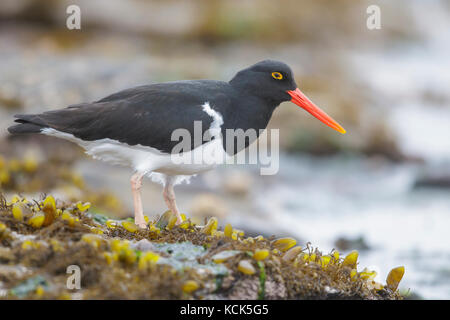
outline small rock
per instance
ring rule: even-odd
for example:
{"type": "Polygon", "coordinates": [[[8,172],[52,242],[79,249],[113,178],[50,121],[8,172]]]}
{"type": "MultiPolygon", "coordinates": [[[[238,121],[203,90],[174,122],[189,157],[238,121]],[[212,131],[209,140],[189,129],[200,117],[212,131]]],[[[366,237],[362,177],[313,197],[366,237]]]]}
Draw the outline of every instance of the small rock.
{"type": "Polygon", "coordinates": [[[143,252],[150,251],[155,251],[155,247],[150,241],[146,239],[143,239],[135,243],[130,244],[130,247],[135,250],[138,250],[143,252]]]}
{"type": "Polygon", "coordinates": [[[370,247],[366,242],[365,238],[361,236],[353,239],[344,237],[340,237],[334,242],[334,246],[339,250],[345,251],[350,250],[359,250],[361,251],[370,249],[370,247]]]}
{"type": "Polygon", "coordinates": [[[227,208],[224,202],[218,197],[212,194],[205,193],[195,196],[191,204],[190,215],[202,218],[214,216],[220,218],[224,218],[227,212],[227,208]]]}
{"type": "Polygon", "coordinates": [[[225,176],[225,180],[223,186],[225,191],[233,195],[240,196],[244,196],[248,194],[253,184],[253,177],[247,172],[241,171],[237,171],[232,173],[225,176]]]}
{"type": "Polygon", "coordinates": [[[450,174],[448,175],[442,175],[435,174],[437,175],[429,175],[418,178],[415,182],[413,187],[416,188],[430,187],[431,188],[446,188],[446,189],[450,188],[450,174]]]}

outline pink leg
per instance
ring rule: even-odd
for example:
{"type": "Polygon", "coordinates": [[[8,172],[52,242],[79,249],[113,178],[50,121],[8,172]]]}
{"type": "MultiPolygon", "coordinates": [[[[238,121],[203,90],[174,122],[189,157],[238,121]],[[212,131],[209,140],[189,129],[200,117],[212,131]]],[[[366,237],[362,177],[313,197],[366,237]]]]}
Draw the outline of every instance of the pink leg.
{"type": "Polygon", "coordinates": [[[164,187],[163,194],[164,199],[169,210],[177,216],[177,225],[181,223],[182,223],[182,219],[176,204],[175,194],[174,192],[173,185],[169,180],[164,187]]]}
{"type": "Polygon", "coordinates": [[[141,190],[143,174],[138,172],[134,174],[131,178],[131,185],[134,205],[135,223],[137,225],[141,228],[145,228],[148,226],[147,225],[144,218],[143,211],[141,196],[140,191],[141,190]]]}

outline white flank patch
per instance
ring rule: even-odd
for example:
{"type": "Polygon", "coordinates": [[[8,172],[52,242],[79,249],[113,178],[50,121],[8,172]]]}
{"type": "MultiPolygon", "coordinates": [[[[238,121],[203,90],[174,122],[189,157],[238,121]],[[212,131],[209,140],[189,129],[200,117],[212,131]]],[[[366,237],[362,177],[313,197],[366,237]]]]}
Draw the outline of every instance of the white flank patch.
{"type": "Polygon", "coordinates": [[[202,106],[203,109],[213,120],[211,124],[209,129],[212,136],[216,138],[219,138],[221,126],[223,125],[223,119],[221,115],[216,111],[212,109],[209,103],[210,102],[205,102],[202,106]]]}

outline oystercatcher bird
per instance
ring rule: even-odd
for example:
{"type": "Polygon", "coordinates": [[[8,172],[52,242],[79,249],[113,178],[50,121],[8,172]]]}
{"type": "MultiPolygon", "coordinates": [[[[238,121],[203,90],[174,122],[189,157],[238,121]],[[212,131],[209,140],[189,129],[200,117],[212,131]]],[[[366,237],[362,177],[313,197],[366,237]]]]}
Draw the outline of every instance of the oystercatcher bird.
{"type": "Polygon", "coordinates": [[[54,136],[78,143],[90,156],[115,164],[125,165],[134,169],[131,182],[134,204],[135,223],[144,229],[146,225],[144,218],[140,190],[143,177],[147,175],[163,184],[163,195],[168,208],[177,215],[177,223],[181,223],[181,217],[175,201],[173,186],[189,176],[214,168],[218,163],[174,163],[172,156],[174,148],[179,142],[171,136],[179,128],[194,135],[196,121],[200,122],[202,135],[207,131],[215,132],[210,140],[190,143],[189,147],[182,150],[184,154],[207,150],[231,156],[254,141],[246,141],[242,147],[226,150],[226,129],[256,129],[258,134],[261,129],[265,129],[276,107],[284,101],[291,101],[304,109],[327,125],[341,133],[345,133],[344,129],[335,121],[311,102],[297,87],[290,67],[284,63],[271,60],[264,60],[238,72],[229,82],[209,80],[191,80],[152,84],[135,87],[115,93],[95,102],[71,105],[66,108],[37,114],[23,114],[15,116],[17,124],[8,128],[11,134],[36,133],[54,136]]]}

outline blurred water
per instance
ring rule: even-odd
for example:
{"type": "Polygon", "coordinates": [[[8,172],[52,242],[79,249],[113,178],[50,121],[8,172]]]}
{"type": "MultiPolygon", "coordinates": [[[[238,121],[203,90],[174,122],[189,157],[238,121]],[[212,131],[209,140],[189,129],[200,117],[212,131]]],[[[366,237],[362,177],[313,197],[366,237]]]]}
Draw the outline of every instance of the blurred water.
{"type": "Polygon", "coordinates": [[[374,108],[383,113],[388,120],[393,131],[397,135],[400,148],[406,153],[413,156],[418,156],[434,163],[450,162],[450,8],[442,1],[411,1],[409,6],[414,18],[421,40],[417,42],[394,45],[368,51],[358,50],[349,52],[355,73],[361,80],[370,87],[375,103],[374,108]]]}

